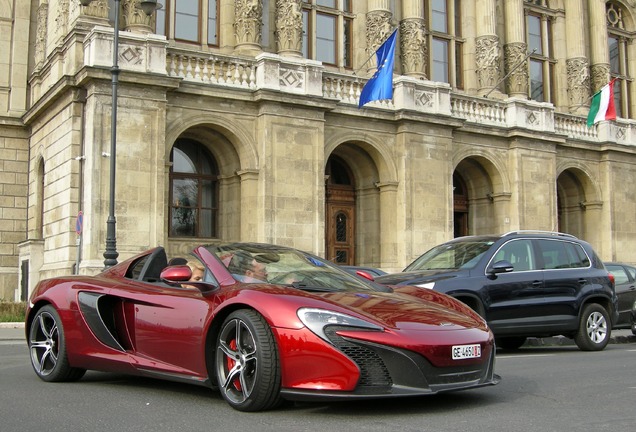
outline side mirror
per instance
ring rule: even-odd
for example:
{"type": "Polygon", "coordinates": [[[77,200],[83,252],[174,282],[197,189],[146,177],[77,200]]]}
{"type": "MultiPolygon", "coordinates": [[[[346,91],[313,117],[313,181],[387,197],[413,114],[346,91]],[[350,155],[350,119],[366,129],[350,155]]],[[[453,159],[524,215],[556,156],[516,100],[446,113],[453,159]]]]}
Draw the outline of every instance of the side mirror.
{"type": "Polygon", "coordinates": [[[497,274],[504,273],[508,273],[513,271],[514,267],[509,261],[505,260],[500,260],[487,269],[487,274],[495,278],[497,274]]]}
{"type": "Polygon", "coordinates": [[[167,266],[160,274],[160,278],[164,281],[172,284],[176,284],[189,281],[192,275],[191,269],[186,265],[167,266]]]}
{"type": "Polygon", "coordinates": [[[356,270],[356,275],[373,282],[375,281],[375,279],[369,272],[362,270],[356,270]]]}

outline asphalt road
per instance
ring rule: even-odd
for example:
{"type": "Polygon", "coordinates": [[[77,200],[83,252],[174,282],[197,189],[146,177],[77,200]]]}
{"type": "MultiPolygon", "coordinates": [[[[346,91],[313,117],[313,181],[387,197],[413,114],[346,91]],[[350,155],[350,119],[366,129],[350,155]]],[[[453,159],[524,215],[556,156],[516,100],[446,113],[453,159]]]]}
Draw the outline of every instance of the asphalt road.
{"type": "Polygon", "coordinates": [[[214,391],[193,386],[91,371],[78,383],[46,383],[37,378],[31,368],[25,343],[19,340],[0,340],[0,428],[3,432],[44,430],[51,431],[298,431],[362,431],[366,432],[381,431],[481,431],[498,432],[590,430],[599,431],[633,430],[636,419],[634,404],[636,397],[636,343],[611,344],[602,352],[582,352],[572,346],[526,347],[513,354],[498,353],[496,371],[503,377],[500,385],[481,389],[408,399],[383,400],[366,402],[297,404],[264,413],[240,413],[233,410],[214,391]]]}

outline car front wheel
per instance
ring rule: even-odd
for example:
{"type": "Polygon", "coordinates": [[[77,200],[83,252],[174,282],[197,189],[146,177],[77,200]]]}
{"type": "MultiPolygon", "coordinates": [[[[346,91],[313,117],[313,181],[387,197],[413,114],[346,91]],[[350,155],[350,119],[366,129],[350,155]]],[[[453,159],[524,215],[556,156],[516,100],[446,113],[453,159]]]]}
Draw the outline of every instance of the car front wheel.
{"type": "Polygon", "coordinates": [[[74,381],[79,379],[86,373],[85,369],[74,368],[69,365],[66,350],[66,344],[63,326],[58,313],[52,306],[47,305],[38,310],[34,317],[29,332],[28,343],[32,365],[36,373],[42,380],[51,382],[68,381],[74,381]]]}
{"type": "Polygon", "coordinates": [[[610,322],[609,315],[605,309],[599,304],[592,303],[585,306],[582,313],[578,331],[575,337],[575,342],[580,349],[586,351],[596,351],[603,350],[609,342],[610,332],[610,322]]]}
{"type": "Polygon", "coordinates": [[[269,326],[263,317],[253,310],[238,310],[229,315],[223,323],[216,344],[216,368],[218,385],[224,399],[234,408],[241,411],[259,411],[272,408],[280,402],[280,388],[281,384],[279,360],[276,344],[269,326]]]}

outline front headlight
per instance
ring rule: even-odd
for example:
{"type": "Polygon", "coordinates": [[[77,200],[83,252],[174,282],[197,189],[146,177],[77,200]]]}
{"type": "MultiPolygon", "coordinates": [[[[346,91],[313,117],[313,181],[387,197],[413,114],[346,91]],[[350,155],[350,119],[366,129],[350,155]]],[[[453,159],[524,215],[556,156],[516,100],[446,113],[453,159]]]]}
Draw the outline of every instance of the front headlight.
{"type": "Polygon", "coordinates": [[[378,331],[383,331],[382,327],[354,317],[340,313],[327,310],[310,308],[301,308],[296,312],[299,318],[307,328],[326,341],[331,343],[324,332],[325,327],[332,325],[352,327],[378,331]]]}
{"type": "Polygon", "coordinates": [[[429,283],[417,284],[415,286],[428,289],[434,289],[435,283],[436,282],[427,282],[429,283]]]}

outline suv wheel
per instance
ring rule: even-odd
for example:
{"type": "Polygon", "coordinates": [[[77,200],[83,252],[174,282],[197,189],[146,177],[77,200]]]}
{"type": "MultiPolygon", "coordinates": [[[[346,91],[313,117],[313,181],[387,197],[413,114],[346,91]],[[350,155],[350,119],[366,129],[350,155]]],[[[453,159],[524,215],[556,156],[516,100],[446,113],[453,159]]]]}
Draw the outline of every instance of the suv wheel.
{"type": "Polygon", "coordinates": [[[596,351],[603,350],[609,342],[610,333],[609,324],[609,316],[606,310],[598,304],[593,303],[585,306],[582,313],[578,331],[574,338],[577,345],[582,351],[596,351]]]}

